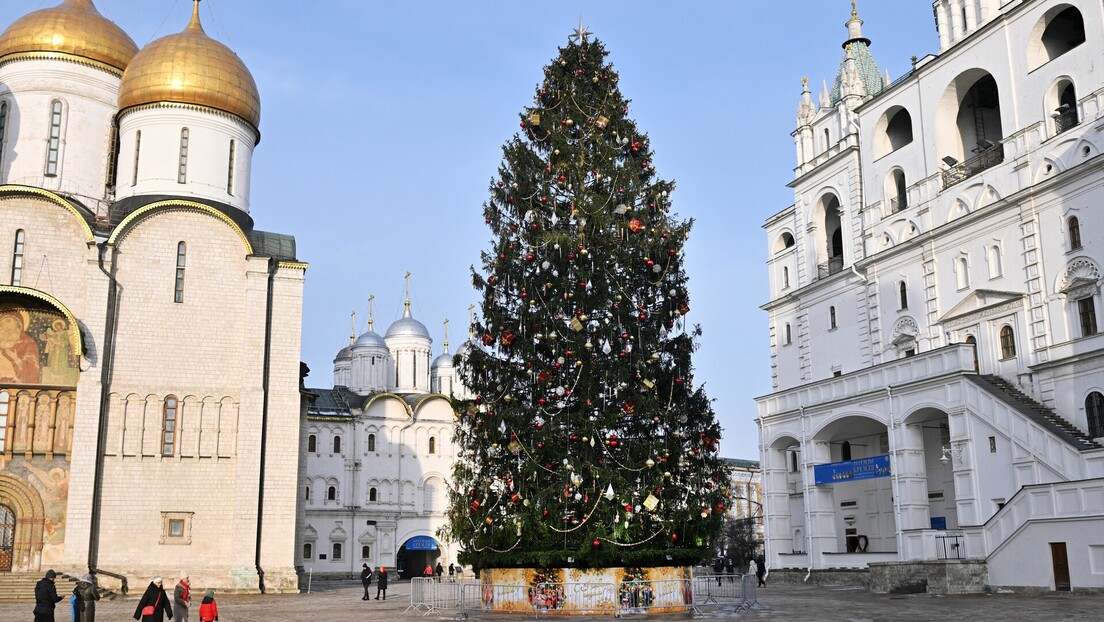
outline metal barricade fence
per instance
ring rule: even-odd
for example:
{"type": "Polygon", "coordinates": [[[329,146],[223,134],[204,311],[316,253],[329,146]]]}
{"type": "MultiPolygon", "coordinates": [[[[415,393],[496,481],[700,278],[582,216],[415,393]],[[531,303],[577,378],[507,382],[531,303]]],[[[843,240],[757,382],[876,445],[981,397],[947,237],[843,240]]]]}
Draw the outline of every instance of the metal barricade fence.
{"type": "Polygon", "coordinates": [[[431,580],[427,578],[416,578],[410,579],[410,604],[404,612],[424,610],[429,610],[428,597],[426,591],[431,580]]]}
{"type": "Polygon", "coordinates": [[[693,583],[689,580],[675,579],[665,580],[638,580],[622,581],[618,588],[618,600],[617,617],[627,613],[665,613],[684,610],[700,613],[694,601],[693,583]]]}
{"type": "Polygon", "coordinates": [[[743,598],[733,611],[738,612],[742,610],[749,611],[757,609],[768,609],[757,601],[757,577],[751,574],[747,574],[742,576],[743,598]]]}
{"type": "Polygon", "coordinates": [[[737,574],[698,575],[693,578],[693,589],[694,601],[696,605],[716,604],[732,602],[742,602],[744,598],[744,588],[743,575],[737,574]]]}

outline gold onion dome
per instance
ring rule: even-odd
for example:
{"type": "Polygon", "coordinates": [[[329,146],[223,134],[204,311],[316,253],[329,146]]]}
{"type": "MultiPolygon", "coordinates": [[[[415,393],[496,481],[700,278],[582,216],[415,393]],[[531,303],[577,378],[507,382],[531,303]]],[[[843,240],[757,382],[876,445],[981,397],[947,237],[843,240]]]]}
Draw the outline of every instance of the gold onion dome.
{"type": "Polygon", "coordinates": [[[246,66],[234,52],[205,33],[200,22],[198,0],[194,4],[192,19],[183,32],[163,37],[147,45],[133,58],[122,77],[119,94],[119,109],[165,102],[196,105],[211,108],[238,116],[258,129],[260,120],[260,100],[255,81],[246,66]]]}
{"type": "Polygon", "coordinates": [[[41,57],[53,57],[89,60],[101,67],[121,73],[138,51],[136,44],[124,31],[97,11],[91,0],[64,0],[59,6],[34,11],[15,21],[0,36],[0,61],[12,55],[25,55],[30,58],[41,57]]]}

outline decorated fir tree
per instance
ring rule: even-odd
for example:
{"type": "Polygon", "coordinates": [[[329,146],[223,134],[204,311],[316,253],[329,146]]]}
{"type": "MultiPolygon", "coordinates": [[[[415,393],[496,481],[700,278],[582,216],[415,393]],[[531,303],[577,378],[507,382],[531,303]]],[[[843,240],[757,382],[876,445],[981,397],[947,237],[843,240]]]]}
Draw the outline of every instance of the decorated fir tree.
{"type": "Polygon", "coordinates": [[[690,309],[682,251],[691,225],[670,215],[672,182],[657,177],[647,135],[636,128],[603,45],[580,28],[545,71],[533,105],[521,113],[521,133],[505,144],[503,161],[483,211],[494,238],[472,280],[482,295],[482,319],[472,325],[478,344],[460,357],[460,375],[476,398],[459,404],[455,442],[462,448],[455,468],[449,536],[464,549],[460,560],[481,567],[649,566],[690,564],[708,555],[723,514],[727,478],[717,452],[720,429],[704,391],[694,387],[691,357],[699,330],[684,323],[690,309]]]}

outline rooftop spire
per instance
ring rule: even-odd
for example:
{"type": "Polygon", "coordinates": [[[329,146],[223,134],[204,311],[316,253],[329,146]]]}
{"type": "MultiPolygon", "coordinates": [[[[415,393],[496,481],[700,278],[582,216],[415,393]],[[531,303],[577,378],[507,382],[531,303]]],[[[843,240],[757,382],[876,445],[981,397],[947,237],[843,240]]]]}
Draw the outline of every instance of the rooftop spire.
{"type": "Polygon", "coordinates": [[[445,354],[449,354],[448,328],[449,324],[449,319],[445,317],[444,322],[444,340],[443,345],[445,354]]]}
{"type": "Polygon", "coordinates": [[[355,341],[355,335],[356,313],[354,309],[351,313],[351,327],[350,331],[349,338],[350,345],[353,345],[355,341]]]}
{"type": "Polygon", "coordinates": [[[868,46],[871,44],[870,40],[864,37],[862,33],[862,24],[864,23],[858,16],[856,1],[852,0],[852,5],[851,18],[844,24],[848,27],[849,39],[843,44],[845,48],[850,44],[857,41],[861,41],[868,46]]]}
{"type": "Polygon", "coordinates": [[[474,311],[475,305],[471,303],[468,308],[469,314],[469,339],[474,338],[474,311]]]}
{"type": "Polygon", "coordinates": [[[193,31],[204,32],[201,24],[199,8],[200,0],[193,0],[193,10],[191,19],[185,31],[193,31]]]}
{"type": "Polygon", "coordinates": [[[368,330],[371,331],[373,330],[374,320],[374,316],[373,305],[375,296],[373,294],[369,296],[369,311],[368,330]]]}
{"type": "Polygon", "coordinates": [[[408,271],[405,274],[405,289],[404,312],[404,317],[411,317],[410,308],[411,304],[410,299],[410,286],[410,278],[412,273],[408,271]]]}

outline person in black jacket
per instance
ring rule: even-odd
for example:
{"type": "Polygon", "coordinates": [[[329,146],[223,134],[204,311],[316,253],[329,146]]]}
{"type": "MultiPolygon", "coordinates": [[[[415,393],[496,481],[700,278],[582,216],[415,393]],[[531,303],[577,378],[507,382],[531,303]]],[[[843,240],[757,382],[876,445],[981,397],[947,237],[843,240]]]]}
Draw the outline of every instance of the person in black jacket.
{"type": "Polygon", "coordinates": [[[370,596],[369,592],[372,580],[372,569],[367,564],[363,564],[360,576],[364,590],[364,594],[361,600],[369,600],[370,596]]]}
{"type": "Polygon", "coordinates": [[[381,591],[383,595],[383,600],[386,600],[386,594],[388,583],[388,574],[385,567],[381,566],[378,571],[377,594],[375,598],[379,600],[380,598],[381,591]]]}
{"type": "Polygon", "coordinates": [[[56,603],[62,599],[57,593],[55,582],[56,578],[55,570],[49,569],[45,574],[44,578],[38,581],[35,587],[35,599],[36,603],[33,610],[35,622],[55,622],[54,611],[56,603]]]}
{"type": "Polygon", "coordinates": [[[164,589],[162,577],[156,575],[146,589],[135,610],[134,619],[143,622],[163,622],[166,614],[170,620],[173,616],[171,602],[164,589]],[[149,606],[149,612],[144,611],[149,606]]]}

